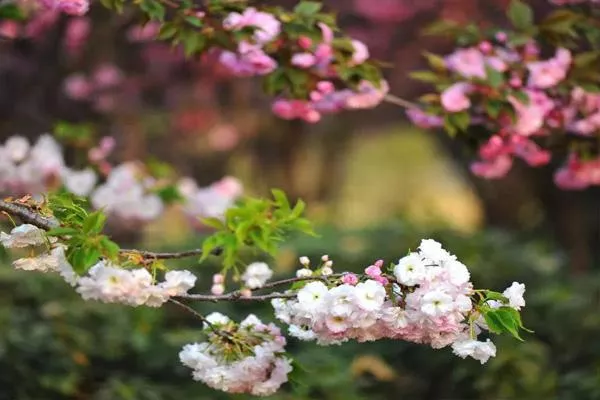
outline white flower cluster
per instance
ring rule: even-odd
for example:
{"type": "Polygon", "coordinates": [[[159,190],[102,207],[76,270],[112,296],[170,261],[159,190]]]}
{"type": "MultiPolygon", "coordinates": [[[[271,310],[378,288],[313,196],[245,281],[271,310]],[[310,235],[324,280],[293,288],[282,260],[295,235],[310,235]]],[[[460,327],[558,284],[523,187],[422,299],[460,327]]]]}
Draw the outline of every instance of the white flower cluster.
{"type": "Polygon", "coordinates": [[[133,306],[145,305],[158,308],[172,297],[184,295],[194,286],[197,279],[195,275],[186,270],[176,271],[168,271],[163,282],[155,283],[151,273],[142,268],[129,270],[120,268],[104,260],[100,261],[89,270],[87,276],[79,277],[75,272],[65,256],[65,246],[59,244],[50,249],[50,243],[42,230],[32,225],[24,224],[13,229],[10,234],[0,231],[0,243],[7,248],[33,248],[46,244],[50,250],[33,257],[20,258],[12,263],[15,268],[28,271],[51,272],[58,272],[66,282],[76,287],[77,292],[86,300],[98,300],[108,303],[121,303],[133,306]]]}
{"type": "MultiPolygon", "coordinates": [[[[157,182],[145,174],[139,165],[133,162],[124,163],[112,168],[108,164],[106,181],[98,186],[98,175],[94,169],[89,167],[81,170],[72,169],[66,165],[62,148],[51,135],[41,135],[33,147],[25,137],[11,136],[0,148],[0,195],[4,194],[14,196],[29,194],[38,195],[61,186],[75,195],[85,197],[90,196],[93,207],[97,209],[104,208],[114,221],[136,225],[154,220],[163,212],[164,205],[159,196],[151,192],[157,182]]],[[[242,185],[236,178],[226,177],[205,188],[199,188],[191,178],[182,179],[179,188],[184,198],[184,212],[194,224],[199,224],[199,217],[221,217],[242,193],[242,185]]]]}
{"type": "Polygon", "coordinates": [[[133,306],[145,305],[152,307],[159,307],[167,301],[170,297],[183,295],[194,286],[197,278],[190,272],[185,270],[179,271],[170,271],[165,274],[165,280],[157,284],[153,283],[153,277],[147,270],[142,268],[130,270],[119,268],[105,261],[100,261],[89,270],[87,276],[79,278],[77,282],[77,291],[84,300],[97,300],[107,303],[120,303],[133,306]]]}
{"type": "Polygon", "coordinates": [[[289,300],[276,299],[272,301],[277,318],[290,325],[289,334],[303,340],[314,340],[323,345],[336,344],[352,339],[362,342],[388,338],[426,344],[438,349],[455,343],[455,352],[460,355],[467,354],[483,362],[495,354],[495,348],[491,342],[474,344],[468,341],[470,329],[469,320],[473,307],[471,296],[474,292],[468,269],[438,243],[432,240],[422,240],[418,252],[412,253],[401,259],[392,271],[396,282],[389,282],[380,269],[381,261],[365,270],[367,279],[360,282],[354,274],[345,275],[335,286],[329,286],[321,281],[312,281],[299,290],[296,298],[289,300]]]}
{"type": "Polygon", "coordinates": [[[21,258],[14,261],[13,265],[15,268],[27,271],[52,272],[56,272],[60,274],[64,280],[73,286],[76,284],[77,276],[65,256],[65,248],[61,245],[57,245],[48,251],[50,245],[55,242],[55,238],[46,238],[44,231],[37,227],[29,224],[24,224],[14,228],[9,234],[0,231],[0,242],[5,248],[32,249],[44,245],[48,246],[47,250],[36,256],[21,258]]]}
{"type": "Polygon", "coordinates": [[[288,381],[288,373],[292,371],[291,360],[284,355],[286,341],[279,328],[272,324],[264,324],[255,315],[250,315],[238,325],[222,314],[214,313],[206,317],[212,327],[205,326],[205,333],[209,336],[206,342],[185,345],[179,355],[181,362],[193,370],[193,378],[204,383],[210,387],[230,393],[247,393],[259,396],[267,396],[276,392],[282,384],[288,381]]]}
{"type": "Polygon", "coordinates": [[[218,218],[222,218],[227,209],[233,206],[236,200],[241,196],[243,188],[241,184],[236,178],[230,177],[224,177],[224,178],[206,187],[198,187],[197,183],[191,178],[184,178],[180,180],[178,187],[185,200],[183,210],[193,224],[199,224],[199,218],[207,218],[211,217],[218,218]]]}
{"type": "Polygon", "coordinates": [[[113,168],[105,183],[98,186],[91,195],[91,202],[94,208],[100,209],[103,208],[107,214],[118,220],[124,220],[134,223],[141,223],[150,221],[158,217],[162,212],[164,207],[162,201],[158,195],[150,192],[155,183],[154,179],[144,175],[139,165],[133,162],[127,162],[113,168]]]}
{"type": "Polygon", "coordinates": [[[43,193],[47,187],[60,180],[65,166],[61,148],[55,140],[49,135],[42,135],[33,146],[23,136],[11,136],[0,148],[0,193],[8,193],[12,195],[18,195],[30,193],[43,193]]]}

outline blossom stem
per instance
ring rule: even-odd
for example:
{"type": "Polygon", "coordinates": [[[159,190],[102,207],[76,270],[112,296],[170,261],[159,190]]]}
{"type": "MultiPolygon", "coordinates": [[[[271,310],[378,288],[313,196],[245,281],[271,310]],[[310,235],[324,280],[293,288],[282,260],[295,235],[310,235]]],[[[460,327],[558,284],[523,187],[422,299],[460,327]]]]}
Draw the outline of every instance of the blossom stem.
{"type": "Polygon", "coordinates": [[[420,108],[417,104],[401,98],[397,96],[391,94],[387,94],[384,98],[384,102],[385,101],[391,104],[397,105],[401,107],[409,109],[412,108],[420,108]]]}

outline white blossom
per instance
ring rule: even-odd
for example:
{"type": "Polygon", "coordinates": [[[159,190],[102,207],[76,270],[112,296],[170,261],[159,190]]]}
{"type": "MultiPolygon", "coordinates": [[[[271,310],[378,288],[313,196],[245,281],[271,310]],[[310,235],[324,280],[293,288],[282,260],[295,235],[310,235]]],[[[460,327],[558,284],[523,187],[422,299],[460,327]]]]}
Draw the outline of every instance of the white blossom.
{"type": "Polygon", "coordinates": [[[245,271],[241,277],[247,287],[251,289],[257,289],[262,287],[272,276],[273,272],[266,263],[262,262],[255,262],[248,265],[245,271]]]}
{"type": "Polygon", "coordinates": [[[399,283],[408,286],[414,286],[425,277],[426,269],[421,257],[416,253],[412,253],[399,260],[398,264],[394,268],[394,274],[399,283]]]}
{"type": "Polygon", "coordinates": [[[7,248],[23,248],[37,246],[44,244],[46,241],[44,231],[36,226],[29,224],[22,224],[12,229],[9,235],[4,232],[0,232],[0,243],[7,248]]]}
{"type": "Polygon", "coordinates": [[[513,282],[512,285],[503,292],[503,295],[508,298],[510,307],[512,307],[519,310],[526,305],[524,297],[525,289],[525,285],[517,282],[513,282]]]}
{"type": "Polygon", "coordinates": [[[464,359],[469,356],[477,360],[482,364],[486,363],[490,357],[496,357],[496,347],[489,339],[485,342],[469,339],[458,341],[452,344],[454,354],[464,359]]]}

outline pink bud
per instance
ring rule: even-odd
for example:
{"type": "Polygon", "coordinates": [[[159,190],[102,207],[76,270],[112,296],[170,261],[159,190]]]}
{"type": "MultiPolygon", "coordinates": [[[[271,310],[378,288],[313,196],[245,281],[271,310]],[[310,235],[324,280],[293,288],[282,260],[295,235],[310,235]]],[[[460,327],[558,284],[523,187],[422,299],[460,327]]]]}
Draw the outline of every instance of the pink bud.
{"type": "Polygon", "coordinates": [[[329,81],[321,81],[317,83],[317,89],[321,92],[325,94],[331,93],[335,91],[335,87],[333,83],[329,81]]]}
{"type": "Polygon", "coordinates": [[[213,284],[223,284],[224,282],[224,278],[223,274],[218,273],[213,275],[213,284]]]}
{"type": "Polygon", "coordinates": [[[520,88],[522,85],[522,80],[518,77],[512,77],[509,81],[510,86],[514,88],[520,88]]]}
{"type": "Polygon", "coordinates": [[[343,275],[341,280],[344,284],[355,285],[359,282],[358,277],[353,273],[347,273],[343,275]]]}
{"type": "Polygon", "coordinates": [[[298,44],[302,49],[307,50],[312,46],[312,41],[309,37],[305,36],[301,36],[298,40],[298,44]]]}
{"type": "Polygon", "coordinates": [[[380,268],[382,268],[384,263],[384,260],[380,260],[382,259],[378,260],[373,264],[376,266],[380,268]]]}
{"type": "Polygon", "coordinates": [[[116,141],[114,137],[110,136],[104,136],[100,141],[99,148],[104,152],[105,156],[112,152],[116,145],[116,141]]]}
{"type": "Polygon", "coordinates": [[[388,285],[389,283],[388,279],[382,276],[377,276],[372,278],[384,286],[388,285]]]}
{"type": "Polygon", "coordinates": [[[375,265],[371,265],[365,269],[365,273],[369,276],[373,278],[380,276],[382,273],[381,268],[375,265]]]}
{"type": "Polygon", "coordinates": [[[508,37],[506,33],[501,31],[502,32],[497,32],[495,36],[496,40],[503,43],[504,42],[508,39],[508,37]]]}
{"type": "Polygon", "coordinates": [[[490,53],[491,52],[493,48],[490,42],[486,41],[484,41],[479,44],[479,48],[482,52],[486,53],[490,53]]]}
{"type": "Polygon", "coordinates": [[[211,288],[211,293],[214,295],[221,295],[224,293],[225,289],[224,285],[222,284],[214,284],[211,288]]]}
{"type": "Polygon", "coordinates": [[[247,288],[244,288],[240,290],[240,295],[245,298],[253,297],[252,296],[252,292],[251,290],[247,288]]]}

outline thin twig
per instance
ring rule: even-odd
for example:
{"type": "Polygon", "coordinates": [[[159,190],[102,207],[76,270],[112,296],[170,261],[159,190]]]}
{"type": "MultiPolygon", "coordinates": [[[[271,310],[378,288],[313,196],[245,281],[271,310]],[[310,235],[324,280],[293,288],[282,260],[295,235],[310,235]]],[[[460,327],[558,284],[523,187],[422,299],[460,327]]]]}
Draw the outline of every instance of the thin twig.
{"type": "Polygon", "coordinates": [[[409,109],[412,108],[420,108],[418,104],[414,103],[391,94],[387,94],[384,98],[384,102],[385,101],[389,103],[397,105],[401,107],[409,109]]]}
{"type": "Polygon", "coordinates": [[[245,302],[262,301],[276,299],[288,299],[296,297],[296,293],[283,293],[275,292],[263,295],[249,296],[243,296],[237,291],[229,294],[219,295],[190,294],[183,295],[178,297],[192,300],[201,301],[215,302],[224,301],[234,301],[245,302]]]}
{"type": "MultiPolygon", "coordinates": [[[[131,254],[137,255],[142,257],[145,259],[177,259],[198,256],[202,255],[203,251],[200,249],[194,249],[185,251],[177,252],[155,252],[143,250],[131,249],[121,249],[120,253],[125,256],[131,254]]],[[[223,248],[216,248],[211,251],[211,255],[218,256],[222,254],[223,248]]]]}
{"type": "Polygon", "coordinates": [[[228,332],[221,330],[216,327],[201,314],[191,307],[183,303],[171,298],[168,301],[173,304],[174,304],[192,314],[198,318],[212,330],[215,334],[224,338],[228,339],[232,336],[228,332]]]}

